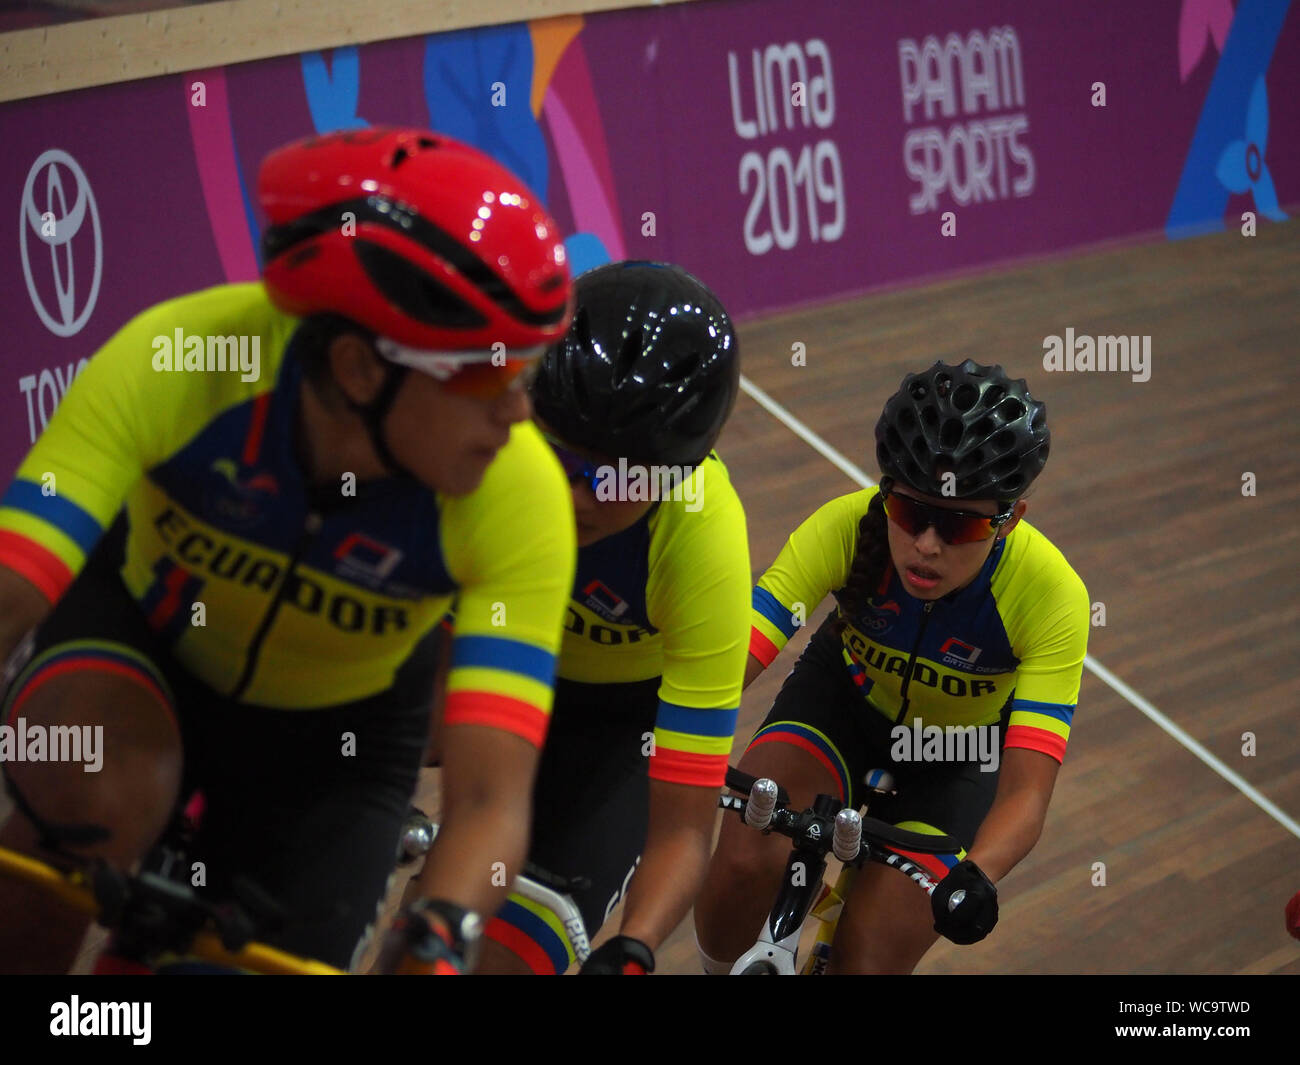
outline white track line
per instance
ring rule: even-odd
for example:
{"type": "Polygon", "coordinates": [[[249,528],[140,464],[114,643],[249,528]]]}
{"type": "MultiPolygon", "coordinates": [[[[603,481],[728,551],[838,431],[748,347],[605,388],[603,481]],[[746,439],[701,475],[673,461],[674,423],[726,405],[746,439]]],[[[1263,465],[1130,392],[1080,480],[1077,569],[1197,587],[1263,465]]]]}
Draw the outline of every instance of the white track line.
{"type": "MultiPolygon", "coordinates": [[[[1300,824],[1277,806],[1144,698],[1103,666],[1092,655],[1087,655],[1083,663],[1090,671],[1218,774],[1294,835],[1300,838],[1300,824]]],[[[744,392],[844,473],[865,488],[876,483],[860,469],[742,374],[740,384],[744,392]]]]}

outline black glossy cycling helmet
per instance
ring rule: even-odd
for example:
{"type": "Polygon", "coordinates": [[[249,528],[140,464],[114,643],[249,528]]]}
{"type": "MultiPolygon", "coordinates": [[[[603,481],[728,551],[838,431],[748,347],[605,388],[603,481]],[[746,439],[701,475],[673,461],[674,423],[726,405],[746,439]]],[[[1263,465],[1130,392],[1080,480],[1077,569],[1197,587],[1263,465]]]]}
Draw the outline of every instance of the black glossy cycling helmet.
{"type": "Polygon", "coordinates": [[[1000,366],[985,366],[968,359],[957,367],[937,362],[923,373],[906,375],[897,393],[887,401],[875,429],[877,462],[882,473],[922,493],[966,499],[981,498],[1009,501],[1019,498],[1045,466],[1051,444],[1044,404],[1031,398],[1024,379],[1009,379],[1000,366]],[[943,472],[955,473],[955,493],[944,493],[943,472]]]}
{"type": "Polygon", "coordinates": [[[627,261],[603,265],[580,275],[575,284],[575,314],[566,335],[545,354],[530,390],[537,415],[566,443],[608,457],[620,456],[646,464],[693,465],[707,457],[731,411],[739,388],[738,342],[729,316],[715,296],[698,280],[677,266],[643,261],[627,261]]]}

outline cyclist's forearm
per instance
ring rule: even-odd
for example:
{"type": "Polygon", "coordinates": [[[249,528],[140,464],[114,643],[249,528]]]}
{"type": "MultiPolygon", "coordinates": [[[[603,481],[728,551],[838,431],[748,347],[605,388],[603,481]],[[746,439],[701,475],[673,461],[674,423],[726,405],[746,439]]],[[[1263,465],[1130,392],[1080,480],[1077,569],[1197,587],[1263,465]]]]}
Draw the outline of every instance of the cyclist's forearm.
{"type": "Polygon", "coordinates": [[[1020,789],[1011,793],[998,796],[980,828],[968,854],[968,858],[973,861],[996,883],[1030,853],[1040,837],[1047,811],[1047,802],[1037,793],[1028,789],[1020,789]]]}
{"type": "Polygon", "coordinates": [[[475,911],[486,921],[505,900],[509,885],[522,868],[528,845],[528,819],[519,817],[519,811],[510,807],[488,806],[459,809],[455,815],[445,816],[423,870],[416,881],[415,894],[420,897],[445,900],[475,911]]]}
{"type": "Polygon", "coordinates": [[[42,621],[51,608],[47,598],[31,582],[6,566],[0,565],[0,667],[26,633],[42,621]]]}
{"type": "Polygon", "coordinates": [[[641,861],[630,885],[620,933],[644,942],[655,951],[686,916],[703,882],[711,855],[717,790],[652,780],[649,827],[641,861]]]}
{"type": "Polygon", "coordinates": [[[1006,748],[1003,752],[995,800],[977,834],[968,856],[995,882],[1008,872],[1030,852],[1041,834],[1060,764],[1049,755],[1025,748],[1006,748]]]}
{"type": "Polygon", "coordinates": [[[518,736],[494,728],[464,724],[444,727],[442,741],[443,752],[441,827],[416,886],[420,896],[443,899],[474,910],[488,918],[504,900],[510,882],[519,874],[527,853],[532,788],[539,752],[532,744],[518,736]]]}
{"type": "Polygon", "coordinates": [[[1006,792],[999,791],[996,799],[975,836],[975,841],[967,855],[988,877],[996,882],[1016,867],[1031,851],[1043,833],[1043,824],[1047,820],[1048,806],[1052,793],[1045,794],[1032,787],[1019,787],[1006,792]]]}

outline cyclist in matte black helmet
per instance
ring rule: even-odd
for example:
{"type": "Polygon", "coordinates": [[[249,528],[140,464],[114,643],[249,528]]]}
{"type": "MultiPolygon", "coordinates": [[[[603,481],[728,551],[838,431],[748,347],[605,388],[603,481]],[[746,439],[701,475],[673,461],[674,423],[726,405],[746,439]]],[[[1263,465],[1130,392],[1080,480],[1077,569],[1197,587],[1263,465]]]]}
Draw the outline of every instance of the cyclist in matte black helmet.
{"type": "MultiPolygon", "coordinates": [[[[807,645],[739,765],[744,771],[780,781],[796,806],[808,806],[817,793],[837,795],[849,806],[861,805],[864,773],[878,767],[893,772],[899,791],[871,803],[871,815],[916,830],[949,834],[964,844],[957,854],[907,856],[927,870],[937,885],[929,899],[905,876],[882,864],[864,865],[847,896],[829,962],[831,972],[911,972],[939,934],[964,945],[984,938],[997,923],[997,881],[1029,853],[1041,832],[1077,700],[1090,620],[1087,590],[1059,551],[1025,520],[1024,494],[1044,467],[1050,446],[1045,407],[1000,369],[968,360],[908,375],[886,404],[874,432],[881,485],[829,501],[800,526],[754,590],[748,684],[771,663],[795,630],[795,604],[808,611],[832,593],[838,605],[807,645]]],[[[728,820],[695,910],[698,945],[707,972],[723,971],[754,942],[776,889],[789,848],[728,820]]]]}
{"type": "MultiPolygon", "coordinates": [[[[739,375],[737,339],[725,309],[702,283],[676,266],[628,261],[593,269],[575,282],[575,318],[566,335],[544,357],[531,389],[537,418],[570,479],[578,529],[579,559],[557,671],[557,698],[537,783],[530,861],[551,873],[590,882],[573,893],[592,937],[621,897],[627,897],[621,928],[581,969],[585,974],[651,972],[655,950],[688,912],[709,863],[716,803],[734,733],[747,646],[750,575],[744,512],[713,447],[735,401],[739,375]]],[[[574,957],[554,918],[540,918],[535,904],[514,895],[487,928],[481,969],[499,972],[564,972],[574,957]]]]}

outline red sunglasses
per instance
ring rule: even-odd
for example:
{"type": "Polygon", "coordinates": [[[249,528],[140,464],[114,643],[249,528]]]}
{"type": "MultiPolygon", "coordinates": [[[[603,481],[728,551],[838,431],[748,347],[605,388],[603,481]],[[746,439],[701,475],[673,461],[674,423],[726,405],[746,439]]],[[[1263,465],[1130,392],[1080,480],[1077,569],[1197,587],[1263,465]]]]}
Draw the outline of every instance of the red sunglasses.
{"type": "Polygon", "coordinates": [[[879,488],[887,517],[910,535],[919,536],[932,525],[942,540],[952,546],[987,540],[1013,516],[1014,508],[992,516],[937,507],[894,492],[892,480],[883,479],[879,488]]]}

